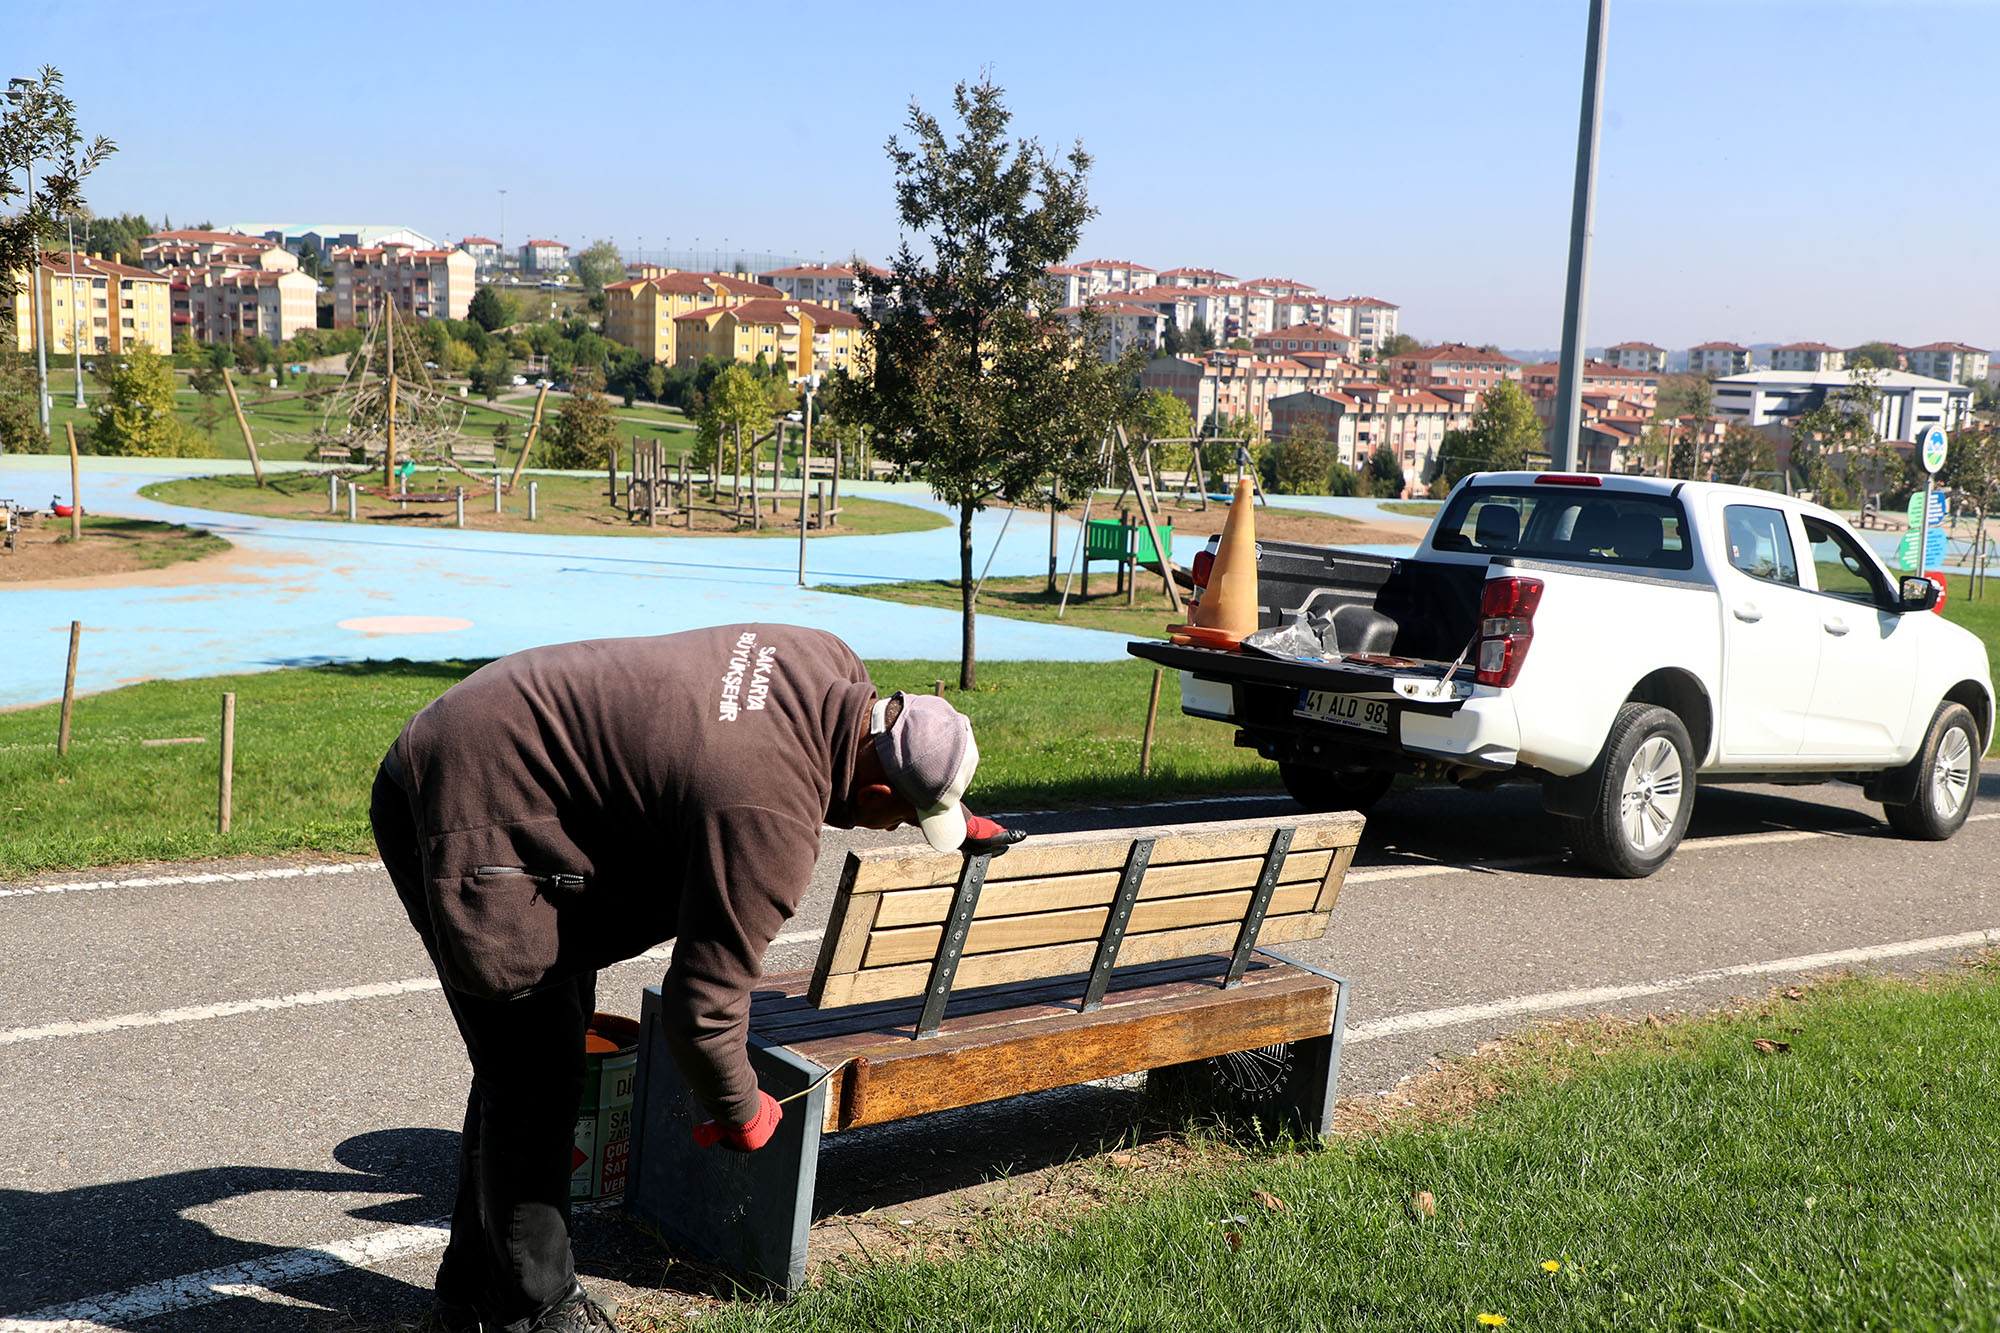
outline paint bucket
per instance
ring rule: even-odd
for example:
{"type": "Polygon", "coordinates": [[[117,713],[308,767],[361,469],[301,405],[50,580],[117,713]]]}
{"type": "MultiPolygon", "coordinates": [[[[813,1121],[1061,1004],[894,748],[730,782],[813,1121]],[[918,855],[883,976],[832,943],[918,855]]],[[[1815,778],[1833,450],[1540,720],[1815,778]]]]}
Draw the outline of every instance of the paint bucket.
{"type": "Polygon", "coordinates": [[[624,1193],[632,1130],[632,1108],[641,1027],[635,1020],[599,1012],[593,1015],[586,1034],[586,1086],[576,1125],[570,1195],[573,1200],[595,1200],[617,1197],[624,1193]]]}

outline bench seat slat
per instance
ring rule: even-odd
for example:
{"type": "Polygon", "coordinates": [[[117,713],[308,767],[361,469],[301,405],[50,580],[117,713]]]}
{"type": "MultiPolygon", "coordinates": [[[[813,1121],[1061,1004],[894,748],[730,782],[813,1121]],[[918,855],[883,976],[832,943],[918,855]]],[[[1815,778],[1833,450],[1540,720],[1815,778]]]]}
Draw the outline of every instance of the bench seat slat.
{"type": "MultiPolygon", "coordinates": [[[[1088,972],[1097,948],[1093,940],[965,957],[959,966],[956,985],[967,987],[1027,980],[1058,973],[1088,972]]],[[[931,966],[927,960],[828,977],[816,1001],[824,1007],[921,994],[928,979],[931,966]]],[[[1140,963],[1234,949],[1239,923],[1233,921],[1146,934],[1128,934],[1120,955],[1121,962],[1140,963]]],[[[1257,943],[1268,946],[1321,937],[1329,920],[1324,913],[1309,912],[1267,916],[1257,943]]]]}
{"type": "MultiPolygon", "coordinates": [[[[1247,826],[1249,820],[1039,835],[995,861],[989,872],[988,887],[1017,880],[1092,871],[1120,871],[1131,839],[1154,838],[1152,866],[1262,856],[1269,847],[1271,823],[1247,826]]],[[[950,887],[957,881],[957,860],[922,849],[913,853],[909,847],[882,847],[849,852],[855,868],[849,892],[859,895],[916,887],[950,887]]],[[[1287,818],[1284,822],[1298,829],[1292,849],[1305,852],[1355,844],[1364,821],[1357,814],[1335,813],[1287,818]]]]}
{"type": "Polygon", "coordinates": [[[865,1095],[854,1117],[842,1124],[838,1114],[851,1068],[836,1076],[844,1086],[829,1097],[823,1132],[886,1122],[1016,1095],[1325,1035],[1331,1030],[1339,982],[1288,967],[1266,981],[1227,991],[1205,986],[1132,1004],[1004,1021],[1005,1015],[989,1015],[985,1023],[954,1034],[950,1030],[922,1041],[865,1034],[788,1043],[788,1049],[826,1068],[857,1054],[869,1060],[865,1095]]]}
{"type": "MultiPolygon", "coordinates": [[[[1108,905],[1115,896],[1121,875],[1115,870],[1007,881],[1006,893],[983,897],[974,920],[1010,915],[1108,905]]],[[[1140,902],[1190,893],[1253,887],[1263,866],[1259,856],[1224,860],[1148,867],[1139,893],[1140,902]]],[[[876,929],[941,923],[949,912],[952,890],[925,888],[880,893],[874,923],[876,929]]],[[[1338,848],[1291,854],[1286,862],[1280,881],[1322,880],[1338,848]]]]}
{"type": "MultiPolygon", "coordinates": [[[[1097,941],[1103,933],[1109,910],[1107,905],[1061,911],[1032,913],[974,922],[963,949],[967,957],[1049,945],[1097,941]]],[[[1252,891],[1244,888],[1138,902],[1127,928],[1128,936],[1243,919],[1252,891]]],[[[868,969],[927,960],[936,954],[943,929],[938,925],[878,929],[871,934],[862,966],[868,969]]],[[[1279,886],[1269,909],[1274,914],[1313,911],[1321,886],[1317,878],[1300,883],[1279,886]]]]}

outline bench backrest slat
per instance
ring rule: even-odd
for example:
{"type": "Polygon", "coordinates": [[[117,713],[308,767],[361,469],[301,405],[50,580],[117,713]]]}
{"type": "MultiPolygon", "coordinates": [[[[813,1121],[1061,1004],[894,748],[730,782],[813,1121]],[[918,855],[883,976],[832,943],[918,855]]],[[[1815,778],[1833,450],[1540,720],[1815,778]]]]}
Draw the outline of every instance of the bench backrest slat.
{"type": "MultiPolygon", "coordinates": [[[[991,862],[956,974],[955,989],[1089,972],[1134,839],[1152,838],[1152,854],[1117,958],[1121,966],[1233,950],[1275,830],[1295,828],[1258,941],[1270,945],[1322,936],[1363,823],[1359,815],[1335,813],[1039,836],[991,862]]],[[[849,853],[809,995],[813,1004],[823,1007],[922,995],[941,941],[963,857],[900,846],[849,853]]]]}

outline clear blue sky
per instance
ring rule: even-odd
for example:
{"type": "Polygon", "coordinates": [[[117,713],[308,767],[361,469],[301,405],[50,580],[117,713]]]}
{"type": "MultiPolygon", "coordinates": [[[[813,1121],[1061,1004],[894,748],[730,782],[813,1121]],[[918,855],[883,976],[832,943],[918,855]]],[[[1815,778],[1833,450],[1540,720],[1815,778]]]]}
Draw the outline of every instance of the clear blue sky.
{"type": "MultiPolygon", "coordinates": [[[[11,0],[4,26],[11,75],[60,67],[87,132],[109,135],[121,150],[88,184],[93,207],[192,221],[281,220],[405,223],[442,239],[499,234],[504,187],[507,240],[612,238],[628,249],[728,245],[819,259],[886,255],[897,239],[885,140],[900,129],[910,100],[947,113],[954,81],[989,72],[1006,90],[1017,130],[1060,148],[1079,138],[1093,155],[1094,220],[1077,255],[1283,277],[1396,301],[1416,336],[1545,348],[1558,342],[1586,18],[1585,0],[1327,0],[1299,5],[1011,3],[997,6],[757,4],[396,6],[255,8],[190,0],[165,10],[133,0],[11,0]]],[[[1939,340],[2000,348],[2000,174],[1993,171],[2000,9],[1997,0],[1611,0],[1589,342],[1939,340]]]]}

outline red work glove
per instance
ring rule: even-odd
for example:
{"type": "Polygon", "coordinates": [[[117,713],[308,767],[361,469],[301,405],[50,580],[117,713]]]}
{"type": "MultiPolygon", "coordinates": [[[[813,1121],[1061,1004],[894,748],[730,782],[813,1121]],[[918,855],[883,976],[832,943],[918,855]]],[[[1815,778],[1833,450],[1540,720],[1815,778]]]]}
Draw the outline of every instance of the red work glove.
{"type": "Polygon", "coordinates": [[[691,1131],[697,1146],[707,1147],[719,1144],[732,1150],[745,1153],[757,1150],[769,1141],[782,1119],[782,1110],[775,1098],[759,1089],[760,1104],[758,1112],[750,1122],[741,1126],[725,1126],[714,1120],[697,1123],[691,1131]]]}
{"type": "Polygon", "coordinates": [[[1024,831],[1007,828],[990,819],[967,812],[967,835],[959,850],[968,855],[1000,855],[1027,836],[1024,831]]]}

